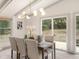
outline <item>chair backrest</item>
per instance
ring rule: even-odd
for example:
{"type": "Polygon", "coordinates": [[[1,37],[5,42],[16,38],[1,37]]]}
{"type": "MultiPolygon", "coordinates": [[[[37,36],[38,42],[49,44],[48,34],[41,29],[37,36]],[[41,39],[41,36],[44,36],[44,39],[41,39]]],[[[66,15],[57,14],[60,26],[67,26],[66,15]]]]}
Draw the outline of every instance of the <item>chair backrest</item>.
{"type": "Polygon", "coordinates": [[[34,40],[28,39],[30,40],[26,40],[27,47],[28,57],[31,59],[39,59],[38,46],[38,45],[35,40],[34,40]]]}
{"type": "Polygon", "coordinates": [[[14,37],[9,37],[10,43],[11,45],[11,49],[17,51],[18,49],[16,41],[14,37]]]}
{"type": "Polygon", "coordinates": [[[17,42],[18,48],[19,51],[21,56],[26,56],[26,52],[27,54],[26,49],[26,45],[24,39],[20,38],[15,38],[16,42],[17,42]]]}
{"type": "Polygon", "coordinates": [[[37,41],[40,43],[42,41],[43,37],[42,35],[38,35],[37,37],[37,41]]]}
{"type": "Polygon", "coordinates": [[[53,36],[45,36],[45,41],[50,42],[52,43],[53,41],[53,36]]]}

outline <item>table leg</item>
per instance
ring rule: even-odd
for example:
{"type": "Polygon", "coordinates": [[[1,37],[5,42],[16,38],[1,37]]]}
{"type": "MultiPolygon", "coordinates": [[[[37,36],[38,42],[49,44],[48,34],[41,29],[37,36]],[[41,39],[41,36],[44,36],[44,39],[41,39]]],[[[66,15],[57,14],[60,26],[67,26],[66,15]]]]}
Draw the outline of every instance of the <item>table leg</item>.
{"type": "Polygon", "coordinates": [[[44,59],[44,49],[42,49],[42,59],[44,59]]]}
{"type": "Polygon", "coordinates": [[[45,57],[45,52],[44,54],[45,50],[43,48],[42,51],[42,59],[48,59],[48,51],[46,51],[47,55],[45,57]]]}
{"type": "Polygon", "coordinates": [[[48,52],[47,50],[47,54],[46,58],[48,59],[48,52]]]}
{"type": "Polygon", "coordinates": [[[52,59],[54,58],[53,52],[52,50],[52,54],[50,55],[52,55],[52,59]]]}

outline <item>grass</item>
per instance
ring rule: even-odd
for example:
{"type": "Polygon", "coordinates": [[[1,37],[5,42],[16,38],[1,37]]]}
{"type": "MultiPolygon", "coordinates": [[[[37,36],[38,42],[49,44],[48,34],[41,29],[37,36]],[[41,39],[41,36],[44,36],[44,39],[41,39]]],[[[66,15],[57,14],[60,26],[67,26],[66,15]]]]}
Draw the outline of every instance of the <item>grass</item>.
{"type": "MultiPolygon", "coordinates": [[[[55,34],[54,40],[57,41],[66,42],[66,30],[64,29],[60,29],[62,30],[54,30],[54,34],[55,34]]],[[[50,30],[46,30],[48,31],[43,31],[43,34],[46,35],[51,35],[52,33],[52,31],[50,30]]]]}
{"type": "MultiPolygon", "coordinates": [[[[66,42],[66,30],[64,29],[60,29],[62,30],[54,30],[55,35],[54,39],[55,41],[66,42]]],[[[76,41],[77,39],[76,44],[77,42],[76,46],[79,46],[79,32],[78,30],[76,35],[77,37],[76,41]]],[[[48,31],[43,31],[43,34],[46,35],[50,34],[51,36],[52,31],[50,30],[46,30],[48,31]]]]}

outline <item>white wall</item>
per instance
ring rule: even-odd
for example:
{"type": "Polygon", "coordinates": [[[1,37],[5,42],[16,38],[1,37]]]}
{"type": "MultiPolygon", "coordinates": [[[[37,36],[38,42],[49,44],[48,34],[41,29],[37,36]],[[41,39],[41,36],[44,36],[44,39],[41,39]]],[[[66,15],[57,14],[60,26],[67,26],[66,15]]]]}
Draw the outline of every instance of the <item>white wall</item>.
{"type": "Polygon", "coordinates": [[[15,37],[24,38],[24,37],[26,33],[25,30],[26,32],[25,28],[26,24],[25,25],[26,21],[23,19],[18,19],[17,17],[13,17],[12,22],[12,34],[11,32],[12,35],[11,36],[15,37]],[[23,22],[22,25],[23,25],[22,29],[17,29],[17,23],[18,21],[22,21],[23,22]]]}
{"type": "Polygon", "coordinates": [[[52,17],[57,17],[59,14],[59,16],[63,16],[64,15],[68,17],[68,23],[67,28],[68,26],[67,33],[67,47],[68,51],[74,53],[75,51],[76,40],[75,39],[75,30],[74,19],[75,21],[74,17],[74,13],[79,12],[79,0],[63,0],[57,4],[50,7],[45,10],[46,11],[46,15],[42,17],[40,16],[34,17],[33,16],[31,20],[28,21],[30,22],[29,25],[30,23],[36,27],[36,32],[37,34],[41,34],[41,19],[47,17],[45,18],[52,17]]]}

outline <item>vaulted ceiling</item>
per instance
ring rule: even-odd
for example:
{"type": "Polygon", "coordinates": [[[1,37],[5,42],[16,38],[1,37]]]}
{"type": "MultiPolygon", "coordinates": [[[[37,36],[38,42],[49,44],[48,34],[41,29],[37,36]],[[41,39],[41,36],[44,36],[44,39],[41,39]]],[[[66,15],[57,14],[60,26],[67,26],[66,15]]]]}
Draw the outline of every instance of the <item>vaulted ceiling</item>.
{"type": "Polygon", "coordinates": [[[31,5],[32,9],[32,10],[36,10],[40,8],[45,8],[50,5],[55,3],[56,2],[60,0],[57,0],[0,0],[0,16],[4,16],[12,18],[10,17],[12,17],[16,14],[21,12],[23,9],[27,9],[28,5],[29,7],[30,1],[33,2],[31,3],[32,7],[31,5]]]}

